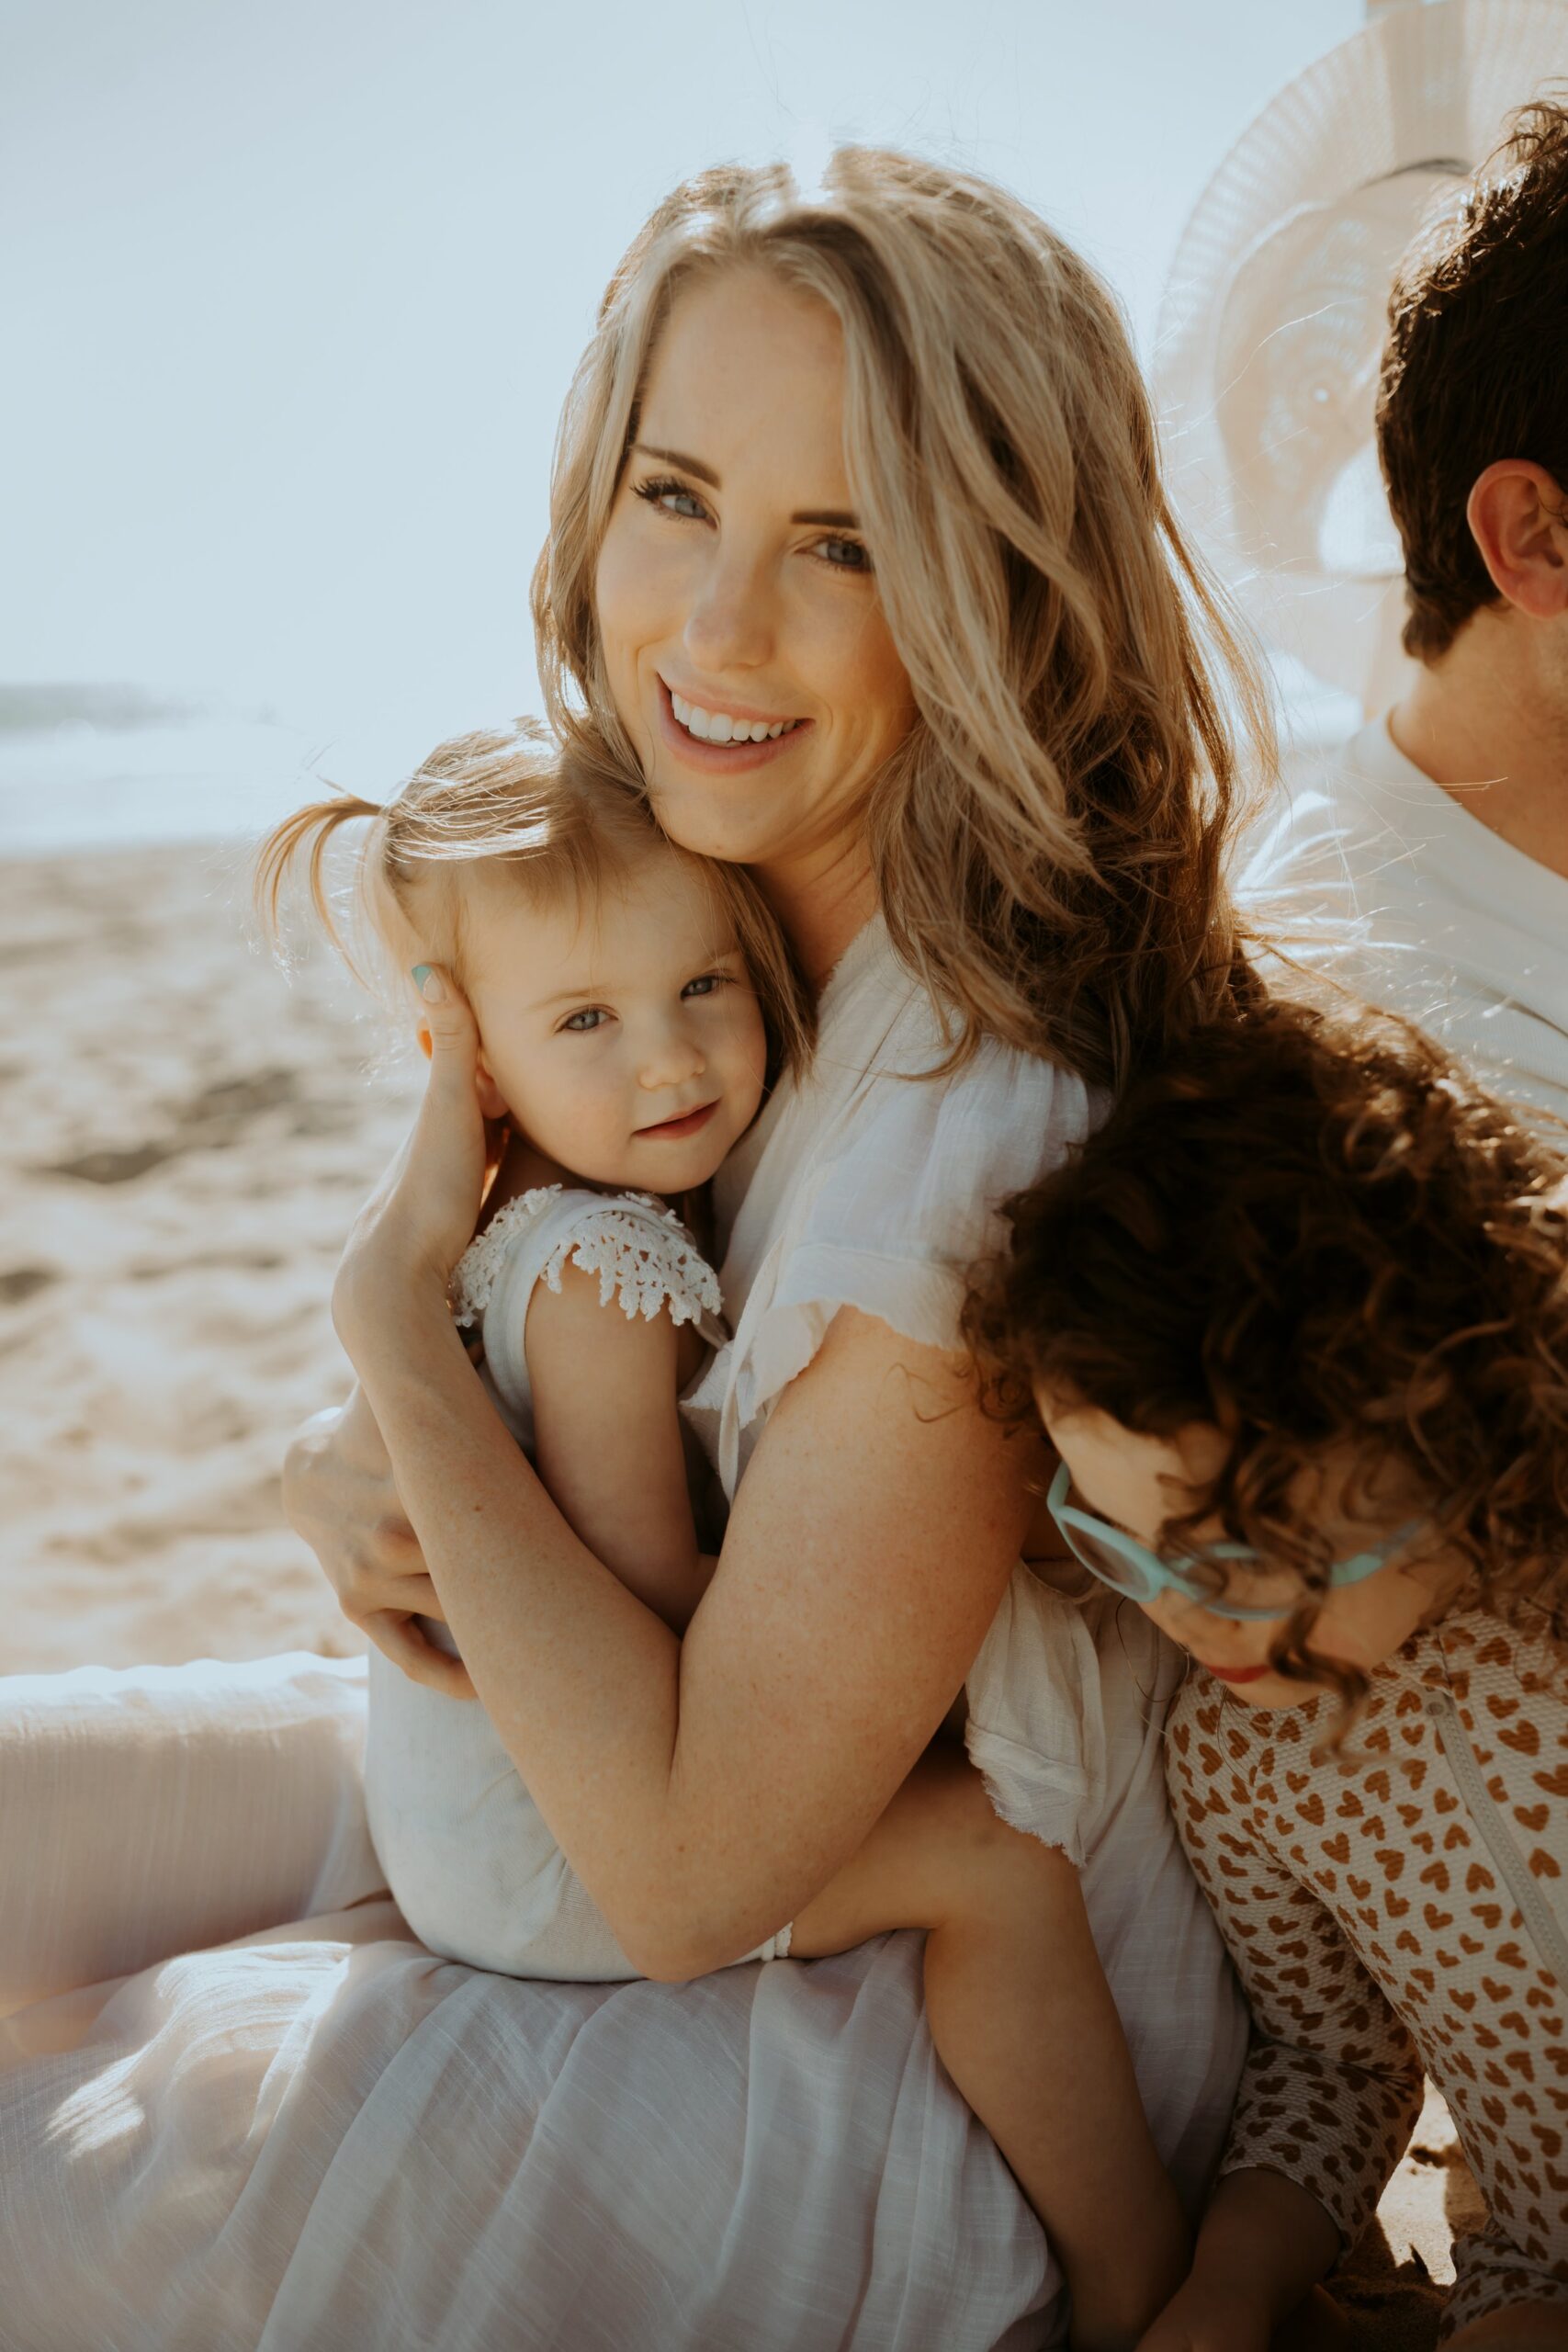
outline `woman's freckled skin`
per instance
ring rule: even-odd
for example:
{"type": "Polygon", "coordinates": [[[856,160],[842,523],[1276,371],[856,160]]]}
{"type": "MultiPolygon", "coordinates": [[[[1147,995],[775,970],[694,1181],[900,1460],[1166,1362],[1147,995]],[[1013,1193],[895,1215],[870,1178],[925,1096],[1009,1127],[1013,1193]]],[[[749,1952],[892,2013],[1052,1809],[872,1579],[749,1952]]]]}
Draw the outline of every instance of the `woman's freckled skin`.
{"type": "Polygon", "coordinates": [[[596,604],[610,692],[645,769],[660,823],[682,847],[759,868],[762,880],[796,891],[827,874],[868,880],[863,816],[871,782],[914,723],[913,693],[884,615],[874,574],[852,556],[855,534],[793,521],[795,514],[852,512],[842,447],[843,364],[840,326],[828,306],[754,269],[732,269],[688,288],[678,299],[651,362],[633,452],[619,487],[596,570],[596,604]],[[729,776],[686,763],[664,735],[663,696],[667,684],[706,709],[724,710],[726,695],[748,709],[810,721],[784,755],[729,776]],[[640,452],[647,446],[696,458],[719,487],[640,452]],[[672,476],[682,492],[653,505],[637,489],[672,476]]]}

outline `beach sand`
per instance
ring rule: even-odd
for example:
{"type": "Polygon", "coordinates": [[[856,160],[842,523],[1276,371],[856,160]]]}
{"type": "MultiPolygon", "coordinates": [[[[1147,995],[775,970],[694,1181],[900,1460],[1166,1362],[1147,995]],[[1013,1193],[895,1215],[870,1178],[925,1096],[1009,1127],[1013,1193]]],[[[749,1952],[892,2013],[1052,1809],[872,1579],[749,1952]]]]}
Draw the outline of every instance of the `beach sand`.
{"type": "Polygon", "coordinates": [[[0,1665],[10,1670],[254,1656],[298,1645],[343,1655],[359,1645],[310,1557],[283,1525],[277,1473],[288,1432],[347,1385],[327,1309],[332,1272],[351,1216],[406,1124],[419,1080],[407,1063],[394,1076],[365,1074],[386,1034],[333,957],[314,953],[291,985],[248,941],[243,853],[204,846],[12,861],[3,876],[4,961],[14,976],[13,1021],[0,1053],[0,1505],[7,1535],[0,1568],[0,1665]]]}
{"type": "MultiPolygon", "coordinates": [[[[243,852],[202,845],[13,860],[0,879],[5,966],[13,974],[13,1023],[0,1053],[0,1671],[253,1657],[298,1646],[344,1656],[362,1646],[280,1514],[279,1463],[289,1434],[308,1414],[344,1394],[348,1376],[327,1313],[332,1270],[355,1208],[406,1126],[421,1080],[412,1057],[370,1072],[387,1033],[333,957],[315,952],[289,984],[249,942],[243,852]]],[[[1358,2343],[1411,2352],[1432,2342],[1438,2302],[1420,2277],[1451,2279],[1450,2223],[1473,2213],[1473,2193],[1441,2104],[1433,2098],[1361,2260],[1353,2302],[1358,2343]]]]}

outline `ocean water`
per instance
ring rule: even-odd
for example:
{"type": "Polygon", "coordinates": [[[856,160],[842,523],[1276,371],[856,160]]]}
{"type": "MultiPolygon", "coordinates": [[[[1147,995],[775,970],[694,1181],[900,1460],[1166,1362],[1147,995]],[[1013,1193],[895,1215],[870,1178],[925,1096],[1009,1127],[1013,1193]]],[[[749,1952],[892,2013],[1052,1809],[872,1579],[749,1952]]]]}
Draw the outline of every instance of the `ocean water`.
{"type": "Polygon", "coordinates": [[[339,725],[313,727],[298,718],[161,705],[137,689],[114,686],[28,687],[0,684],[0,855],[28,855],[165,842],[253,840],[303,802],[343,789],[385,802],[438,740],[477,723],[472,714],[412,700],[380,712],[348,711],[339,725]]]}
{"type": "Polygon", "coordinates": [[[0,854],[25,854],[181,841],[209,841],[258,834],[299,803],[322,791],[330,749],[300,729],[254,718],[202,717],[118,726],[87,722],[0,729],[0,854]]]}

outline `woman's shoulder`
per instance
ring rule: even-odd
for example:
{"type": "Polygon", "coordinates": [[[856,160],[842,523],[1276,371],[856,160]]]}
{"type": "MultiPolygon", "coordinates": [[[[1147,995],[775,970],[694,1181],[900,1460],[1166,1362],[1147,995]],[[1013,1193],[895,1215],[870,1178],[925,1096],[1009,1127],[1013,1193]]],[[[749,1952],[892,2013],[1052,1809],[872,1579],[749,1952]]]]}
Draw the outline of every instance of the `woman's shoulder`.
{"type": "Polygon", "coordinates": [[[949,1067],[954,1037],[925,989],[902,965],[879,923],[863,948],[858,985],[824,1027],[824,1046],[842,1069],[861,1055],[859,1070],[842,1092],[836,1120],[829,1101],[823,1167],[840,1170],[840,1181],[824,1188],[843,1207],[873,1209],[880,1231],[914,1239],[923,1254],[966,1255],[999,1200],[1047,1173],[1089,1130],[1102,1112],[1101,1102],[1075,1073],[995,1039],[984,1039],[963,1059],[949,1067]]]}
{"type": "Polygon", "coordinates": [[[961,1347],[960,1320],[972,1267],[1003,1244],[1002,1203],[1056,1166],[1092,1125],[1096,1107],[1080,1079],[993,1041],[945,1069],[951,1042],[923,989],[900,964],[879,929],[857,940],[827,991],[817,1061],[806,1083],[778,1106],[747,1180],[725,1264],[724,1285],[737,1336],[693,1401],[723,1406],[728,1434],[717,1453],[730,1491],[743,1453],[738,1432],[756,1427],[774,1399],[814,1357],[837,1310],[852,1306],[915,1342],[952,1352],[961,1347]]]}

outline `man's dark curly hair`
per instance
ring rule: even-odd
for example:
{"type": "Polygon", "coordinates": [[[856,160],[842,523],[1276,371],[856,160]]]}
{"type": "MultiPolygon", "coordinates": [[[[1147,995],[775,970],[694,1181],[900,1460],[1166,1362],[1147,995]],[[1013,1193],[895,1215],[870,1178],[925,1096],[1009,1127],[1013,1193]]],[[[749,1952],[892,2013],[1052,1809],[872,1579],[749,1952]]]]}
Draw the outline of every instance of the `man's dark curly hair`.
{"type": "Polygon", "coordinates": [[[1470,490],[1489,464],[1510,458],[1539,463],[1568,493],[1568,407],[1562,391],[1568,363],[1568,107],[1543,99],[1520,110],[1504,144],[1404,256],[1393,287],[1377,407],[1378,447],[1391,506],[1404,545],[1408,612],[1403,639],[1406,652],[1426,662],[1440,657],[1476,611],[1498,599],[1466,519],[1470,490]]]}
{"type": "Polygon", "coordinates": [[[1354,1701],[1364,1679],[1325,1670],[1305,1646],[1333,1563],[1327,1537],[1303,1514],[1301,1472],[1346,1470],[1352,1498],[1395,1456],[1430,1512],[1434,1548],[1457,1554],[1490,1603],[1512,1594],[1545,1602],[1559,1633],[1568,1546],[1568,1161],[1417,1029],[1392,1015],[1270,998],[1239,1019],[1197,1032],[1160,1071],[1135,1083],[1066,1165],[1006,1205],[1012,1249],[976,1274],[964,1321],[993,1410],[1021,1419],[1036,1385],[1105,1411],[1131,1430],[1169,1438],[1197,1420],[1217,1425],[1233,1442],[1228,1461],[1195,1510],[1167,1523],[1161,1541],[1179,1547],[1212,1513],[1239,1540],[1300,1574],[1304,1598],[1274,1653],[1281,1669],[1333,1681],[1354,1701]]]}

